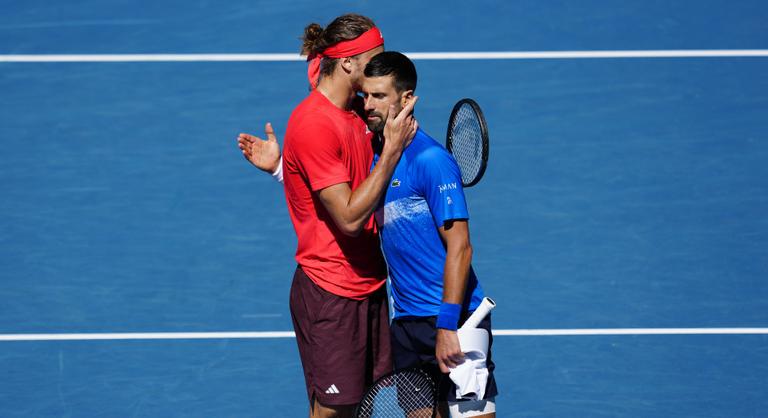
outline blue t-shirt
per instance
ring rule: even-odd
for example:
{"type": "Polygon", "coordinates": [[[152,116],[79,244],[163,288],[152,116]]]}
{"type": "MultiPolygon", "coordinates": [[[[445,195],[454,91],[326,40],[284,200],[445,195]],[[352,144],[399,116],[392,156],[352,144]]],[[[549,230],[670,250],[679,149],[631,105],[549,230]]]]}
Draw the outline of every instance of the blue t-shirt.
{"type": "MultiPolygon", "coordinates": [[[[444,265],[446,257],[446,251],[437,229],[447,221],[469,219],[459,168],[453,156],[440,144],[419,129],[413,140],[404,151],[396,167],[382,203],[376,211],[375,216],[380,232],[382,247],[389,269],[395,318],[407,316],[437,316],[442,301],[444,265]]],[[[474,310],[481,302],[484,294],[471,267],[463,306],[464,310],[474,310]]],[[[374,166],[378,159],[377,155],[374,160],[374,166]]]]}

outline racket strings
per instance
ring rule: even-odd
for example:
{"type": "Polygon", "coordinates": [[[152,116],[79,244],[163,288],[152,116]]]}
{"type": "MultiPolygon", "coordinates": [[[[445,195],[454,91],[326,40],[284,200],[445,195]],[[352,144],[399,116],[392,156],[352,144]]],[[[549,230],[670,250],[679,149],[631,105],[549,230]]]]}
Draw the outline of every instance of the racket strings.
{"type": "Polygon", "coordinates": [[[431,379],[424,372],[414,371],[406,371],[396,373],[386,378],[380,380],[371,388],[358,407],[358,417],[377,417],[386,418],[390,417],[429,418],[433,416],[435,400],[434,386],[431,379]]]}
{"type": "Polygon", "coordinates": [[[451,151],[461,170],[462,183],[466,184],[472,182],[479,174],[482,167],[483,160],[482,127],[478,116],[475,112],[471,105],[465,103],[459,108],[454,117],[449,128],[452,136],[451,151]]]}

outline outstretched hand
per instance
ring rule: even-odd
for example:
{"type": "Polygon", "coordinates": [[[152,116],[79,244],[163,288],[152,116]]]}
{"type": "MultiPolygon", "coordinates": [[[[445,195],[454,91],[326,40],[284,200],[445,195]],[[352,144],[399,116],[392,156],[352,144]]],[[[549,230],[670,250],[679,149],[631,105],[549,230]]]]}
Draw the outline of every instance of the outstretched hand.
{"type": "Polygon", "coordinates": [[[266,141],[260,138],[246,133],[241,133],[238,137],[238,146],[246,159],[259,169],[271,173],[276,170],[280,161],[280,147],[271,124],[266,122],[265,129],[266,141]]]}

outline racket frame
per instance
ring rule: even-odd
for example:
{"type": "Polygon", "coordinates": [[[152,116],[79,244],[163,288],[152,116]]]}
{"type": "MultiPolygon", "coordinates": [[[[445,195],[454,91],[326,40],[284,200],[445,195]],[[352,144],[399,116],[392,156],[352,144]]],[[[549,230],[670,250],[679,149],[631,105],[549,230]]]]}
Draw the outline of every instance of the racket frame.
{"type": "Polygon", "coordinates": [[[448,127],[446,137],[446,147],[453,156],[452,146],[453,144],[453,131],[451,128],[454,122],[456,116],[459,110],[464,104],[468,104],[476,114],[479,123],[481,135],[481,163],[477,175],[468,183],[464,184],[462,179],[463,187],[471,187],[477,184],[482,178],[486,169],[489,156],[489,137],[487,125],[484,115],[479,105],[472,98],[463,98],[455,104],[451,112],[448,123],[448,127]]]}

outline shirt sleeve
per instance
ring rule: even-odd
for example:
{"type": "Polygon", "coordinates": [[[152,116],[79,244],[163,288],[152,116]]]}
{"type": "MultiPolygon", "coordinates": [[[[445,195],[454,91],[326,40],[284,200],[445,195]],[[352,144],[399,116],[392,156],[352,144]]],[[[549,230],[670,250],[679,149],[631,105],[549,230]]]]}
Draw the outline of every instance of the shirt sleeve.
{"type": "Polygon", "coordinates": [[[311,189],[316,192],[332,185],[351,182],[349,171],[344,162],[342,154],[341,139],[330,124],[318,123],[305,124],[298,133],[293,151],[296,165],[302,176],[308,180],[311,189]]]}
{"type": "Polygon", "coordinates": [[[445,150],[441,148],[432,148],[420,155],[417,173],[418,183],[429,207],[434,222],[437,228],[444,226],[445,222],[452,220],[469,219],[468,211],[462,185],[460,170],[454,158],[445,150]]]}

